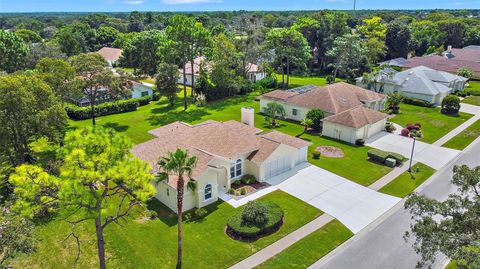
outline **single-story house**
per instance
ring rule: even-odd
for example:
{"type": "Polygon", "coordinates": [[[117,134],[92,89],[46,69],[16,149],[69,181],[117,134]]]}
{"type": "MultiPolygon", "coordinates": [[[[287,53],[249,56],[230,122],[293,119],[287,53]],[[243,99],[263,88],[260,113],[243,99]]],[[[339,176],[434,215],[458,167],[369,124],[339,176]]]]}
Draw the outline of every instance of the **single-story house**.
{"type": "Polygon", "coordinates": [[[396,58],[385,61],[378,63],[378,65],[386,65],[391,66],[402,67],[409,63],[410,62],[406,59],[402,57],[398,57],[400,58],[396,58]]]}
{"type": "Polygon", "coordinates": [[[435,70],[447,72],[452,74],[456,74],[460,68],[467,68],[473,71],[473,78],[480,79],[480,49],[473,47],[466,47],[462,49],[450,48],[441,55],[432,55],[420,57],[413,57],[408,59],[408,63],[401,68],[408,69],[420,66],[428,67],[435,70]]]}
{"type": "MultiPolygon", "coordinates": [[[[145,85],[136,81],[130,80],[131,86],[132,84],[131,91],[131,96],[126,96],[125,99],[134,98],[140,98],[145,96],[148,95],[153,98],[153,90],[152,88],[145,85]]],[[[104,94],[100,94],[100,95],[97,99],[97,104],[100,104],[105,102],[114,101],[115,99],[110,98],[106,92],[108,92],[104,89],[99,91],[106,93],[104,94]]],[[[85,106],[89,106],[90,102],[88,98],[87,97],[83,97],[76,101],[78,105],[83,107],[85,106]]]]}
{"type": "Polygon", "coordinates": [[[396,92],[400,92],[407,97],[419,99],[439,105],[445,96],[457,91],[463,91],[466,83],[468,79],[447,72],[439,71],[423,66],[420,66],[399,72],[389,70],[390,74],[389,77],[378,77],[376,85],[363,85],[363,78],[357,78],[357,85],[379,92],[387,94],[396,92]]]}
{"type": "Polygon", "coordinates": [[[322,87],[311,85],[301,87],[289,90],[276,90],[260,96],[260,107],[263,112],[269,102],[277,102],[283,105],[286,113],[285,117],[292,120],[299,121],[305,118],[308,112],[313,109],[319,109],[323,111],[325,116],[323,123],[323,127],[322,134],[326,136],[352,143],[359,139],[366,139],[383,130],[385,126],[387,115],[378,111],[384,109],[386,99],[385,95],[371,91],[343,82],[340,82],[322,87]],[[354,117],[350,120],[338,120],[334,116],[338,116],[343,119],[347,117],[354,117]],[[363,117],[363,121],[358,119],[363,117]]]}
{"type": "MultiPolygon", "coordinates": [[[[261,130],[253,127],[253,108],[242,108],[242,121],[252,124],[250,125],[235,121],[221,122],[210,120],[194,125],[181,122],[176,122],[150,131],[156,138],[136,146],[132,150],[135,155],[151,164],[155,173],[159,172],[158,160],[169,152],[179,148],[187,150],[189,154],[197,156],[197,164],[190,177],[185,181],[193,181],[197,187],[193,190],[186,190],[184,195],[183,210],[186,211],[193,208],[200,208],[218,200],[219,194],[226,193],[230,188],[232,182],[240,179],[245,175],[253,175],[260,182],[289,171],[295,166],[307,161],[307,155],[309,142],[275,131],[263,134],[261,130]]],[[[172,174],[167,180],[156,184],[157,192],[156,198],[175,212],[177,207],[177,176],[172,174]]]]}
{"type": "MultiPolygon", "coordinates": [[[[194,59],[193,70],[192,67],[191,62],[186,63],[185,68],[186,79],[185,84],[189,86],[192,86],[191,76],[193,71],[195,81],[200,76],[200,70],[202,63],[207,71],[211,71],[212,68],[210,63],[206,61],[205,57],[198,57],[194,59]]],[[[252,63],[247,63],[246,70],[247,68],[247,79],[250,81],[255,82],[262,79],[266,76],[265,72],[256,64],[252,63]]],[[[182,85],[184,84],[183,77],[183,69],[178,69],[179,73],[179,77],[177,83],[182,85]]]]}
{"type": "Polygon", "coordinates": [[[97,51],[98,55],[99,53],[107,62],[109,66],[109,67],[113,67],[114,64],[120,59],[122,52],[122,50],[117,48],[105,47],[104,47],[97,51]]]}

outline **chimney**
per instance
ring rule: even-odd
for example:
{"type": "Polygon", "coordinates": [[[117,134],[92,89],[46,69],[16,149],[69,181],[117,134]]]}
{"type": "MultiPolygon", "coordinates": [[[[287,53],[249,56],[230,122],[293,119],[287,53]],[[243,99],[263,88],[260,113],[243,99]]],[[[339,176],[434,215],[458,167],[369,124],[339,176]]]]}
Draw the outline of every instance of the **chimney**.
{"type": "Polygon", "coordinates": [[[250,126],[254,127],[254,116],[255,112],[253,108],[249,107],[242,107],[241,110],[241,122],[250,126]]]}
{"type": "Polygon", "coordinates": [[[447,48],[447,52],[450,53],[451,53],[452,49],[452,45],[449,45],[447,48]]]}

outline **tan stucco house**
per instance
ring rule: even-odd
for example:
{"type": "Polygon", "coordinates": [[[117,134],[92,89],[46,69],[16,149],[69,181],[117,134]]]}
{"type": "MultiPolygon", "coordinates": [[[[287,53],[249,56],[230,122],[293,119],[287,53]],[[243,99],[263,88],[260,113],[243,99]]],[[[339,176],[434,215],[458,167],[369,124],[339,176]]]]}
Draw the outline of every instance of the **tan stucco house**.
{"type": "MultiPolygon", "coordinates": [[[[133,153],[142,159],[151,163],[154,173],[158,172],[157,161],[169,151],[173,151],[178,148],[187,149],[190,155],[194,155],[198,157],[197,165],[190,179],[195,182],[196,187],[194,191],[186,190],[183,209],[188,210],[194,208],[199,208],[217,201],[220,193],[226,193],[230,187],[232,182],[247,174],[255,176],[257,180],[261,182],[290,170],[295,166],[306,161],[309,142],[275,131],[263,134],[261,130],[253,126],[253,109],[243,108],[242,122],[233,121],[221,122],[210,120],[194,125],[181,122],[176,122],[150,131],[156,138],[138,145],[133,149],[133,153]]],[[[174,175],[170,175],[168,180],[157,184],[157,193],[156,198],[176,212],[176,179],[174,175]]]]}
{"type": "Polygon", "coordinates": [[[323,126],[322,135],[351,143],[355,143],[356,139],[366,139],[384,130],[387,118],[386,114],[378,112],[384,108],[386,100],[386,96],[382,94],[371,91],[343,82],[340,82],[322,87],[310,85],[288,90],[276,90],[260,96],[260,105],[263,112],[269,102],[278,102],[284,106],[286,114],[286,118],[291,120],[300,121],[305,118],[308,112],[313,109],[321,109],[324,113],[323,126]]]}

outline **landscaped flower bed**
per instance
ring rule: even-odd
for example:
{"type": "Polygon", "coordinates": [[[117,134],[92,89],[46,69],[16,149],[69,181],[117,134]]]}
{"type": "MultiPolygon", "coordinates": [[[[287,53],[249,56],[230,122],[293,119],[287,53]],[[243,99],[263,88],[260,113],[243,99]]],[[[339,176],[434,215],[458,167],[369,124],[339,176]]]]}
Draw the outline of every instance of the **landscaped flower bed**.
{"type": "Polygon", "coordinates": [[[237,181],[232,182],[231,187],[228,192],[230,195],[237,196],[242,196],[247,195],[256,191],[264,188],[268,186],[270,186],[266,183],[256,181],[255,177],[251,175],[245,175],[239,180],[235,180],[237,181]]]}
{"type": "Polygon", "coordinates": [[[262,236],[270,234],[278,230],[283,223],[283,218],[284,214],[282,209],[277,204],[270,202],[259,202],[255,201],[253,202],[249,202],[241,212],[238,212],[230,218],[227,224],[226,233],[231,237],[237,240],[242,240],[249,241],[258,239],[262,236]]]}

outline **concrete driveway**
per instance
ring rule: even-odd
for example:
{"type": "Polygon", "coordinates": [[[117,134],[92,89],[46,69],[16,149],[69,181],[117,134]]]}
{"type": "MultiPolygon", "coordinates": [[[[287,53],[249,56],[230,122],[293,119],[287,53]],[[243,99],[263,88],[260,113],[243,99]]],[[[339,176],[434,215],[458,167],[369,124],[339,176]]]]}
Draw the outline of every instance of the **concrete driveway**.
{"type": "MultiPolygon", "coordinates": [[[[461,151],[446,148],[422,142],[417,140],[415,144],[414,156],[413,159],[438,170],[443,167],[457,156],[461,151]]],[[[398,153],[410,159],[412,149],[413,139],[401,136],[397,134],[393,134],[382,132],[371,138],[367,141],[367,145],[382,150],[398,153]]]]}
{"type": "Polygon", "coordinates": [[[289,173],[269,179],[268,183],[275,186],[279,189],[308,203],[316,207],[326,213],[336,218],[354,233],[356,233],[371,223],[401,200],[399,198],[377,192],[346,179],[316,166],[306,163],[297,167],[289,173]]]}

